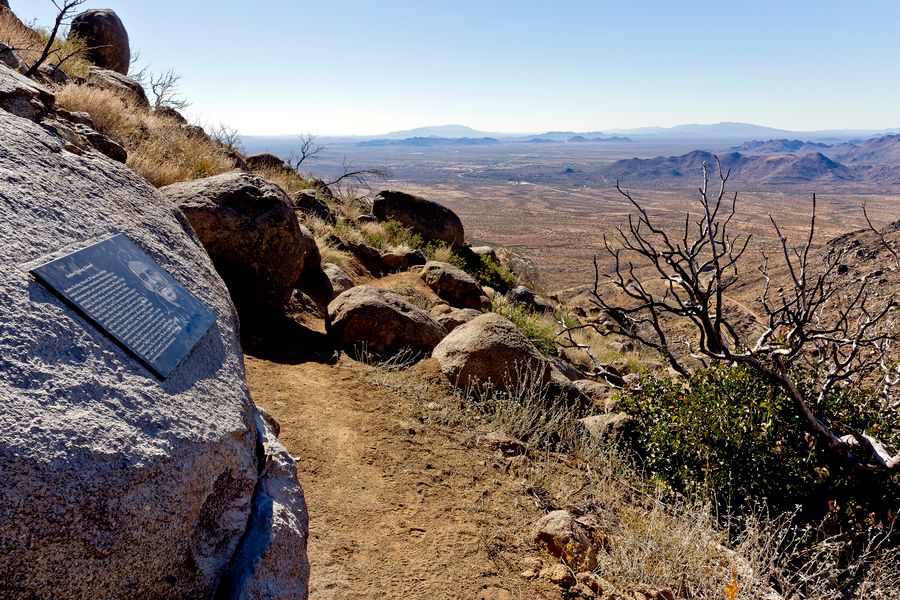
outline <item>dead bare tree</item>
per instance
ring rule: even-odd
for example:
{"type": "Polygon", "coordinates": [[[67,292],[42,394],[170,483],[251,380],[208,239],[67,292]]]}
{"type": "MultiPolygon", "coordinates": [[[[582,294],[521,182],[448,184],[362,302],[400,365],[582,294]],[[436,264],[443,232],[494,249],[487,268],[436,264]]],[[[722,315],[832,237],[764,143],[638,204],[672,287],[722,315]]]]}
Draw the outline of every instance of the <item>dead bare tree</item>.
{"type": "Polygon", "coordinates": [[[846,384],[871,380],[889,362],[886,352],[900,337],[896,317],[897,299],[879,299],[867,278],[849,286],[839,285],[838,268],[849,251],[847,247],[831,246],[818,261],[813,248],[816,225],[816,204],[814,195],[808,234],[801,246],[792,246],[773,217],[769,216],[779,240],[778,259],[784,269],[778,284],[771,264],[775,262],[764,252],[760,269],[764,284],[759,300],[764,310],[763,333],[757,337],[725,310],[726,294],[739,279],[741,263],[751,237],[733,234],[728,230],[735,213],[737,194],[726,197],[728,175],[718,163],[719,192],[710,192],[708,167],[704,164],[700,198],[701,216],[694,222],[688,213],[678,234],[666,232],[628,191],[615,187],[637,209],[619,229],[615,244],[604,235],[604,244],[616,266],[605,282],[628,299],[620,302],[601,288],[601,270],[595,255],[592,302],[610,316],[618,332],[660,352],[678,374],[689,375],[679,348],[686,344],[690,355],[702,361],[721,361],[750,367],[786,393],[805,430],[819,440],[834,458],[862,471],[900,471],[900,454],[892,457],[878,440],[841,422],[829,423],[823,413],[830,395],[846,384]],[[801,384],[796,367],[807,366],[814,379],[813,386],[801,384]],[[676,333],[674,323],[689,324],[690,335],[686,339],[676,333]]]}
{"type": "Polygon", "coordinates": [[[238,130],[223,123],[220,124],[206,127],[208,133],[216,142],[229,149],[236,152],[243,152],[241,137],[238,130]]]}
{"type": "Polygon", "coordinates": [[[165,107],[178,110],[182,110],[190,106],[189,102],[179,95],[178,86],[182,76],[170,68],[163,72],[156,74],[151,73],[149,78],[150,84],[150,90],[153,97],[153,106],[157,109],[165,107]]]}
{"type": "Polygon", "coordinates": [[[382,180],[390,178],[391,174],[389,170],[380,168],[356,168],[351,165],[345,157],[343,164],[342,174],[331,181],[325,182],[325,186],[337,190],[340,195],[353,195],[356,189],[362,187],[368,187],[369,182],[373,180],[382,180]]]}
{"type": "Polygon", "coordinates": [[[897,268],[900,269],[900,252],[893,248],[886,238],[886,228],[877,229],[872,223],[866,210],[866,204],[863,202],[862,209],[863,213],[869,229],[878,237],[880,243],[888,252],[892,254],[897,268]]]}
{"type": "MultiPolygon", "coordinates": [[[[56,0],[51,0],[57,9],[57,14],[43,49],[38,58],[28,69],[25,74],[28,77],[32,77],[49,57],[52,51],[61,27],[65,23],[72,17],[72,12],[79,6],[83,4],[86,0],[67,0],[61,4],[56,0]]],[[[77,54],[80,50],[71,55],[77,54]]],[[[66,59],[72,58],[69,55],[66,59]]]]}
{"type": "Polygon", "coordinates": [[[294,171],[298,171],[303,163],[311,157],[316,155],[325,150],[325,147],[317,144],[314,136],[309,133],[298,135],[298,147],[291,151],[285,162],[294,171]]]}

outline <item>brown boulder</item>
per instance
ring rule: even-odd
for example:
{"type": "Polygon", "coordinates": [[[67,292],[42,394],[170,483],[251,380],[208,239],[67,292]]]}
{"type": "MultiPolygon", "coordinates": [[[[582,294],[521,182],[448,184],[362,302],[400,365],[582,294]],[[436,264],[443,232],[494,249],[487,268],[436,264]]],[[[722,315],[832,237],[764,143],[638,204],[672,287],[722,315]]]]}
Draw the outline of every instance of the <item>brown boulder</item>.
{"type": "Polygon", "coordinates": [[[261,153],[246,157],[246,162],[249,168],[253,170],[263,169],[282,170],[289,170],[288,166],[282,159],[275,155],[270,153],[261,153]]]}
{"type": "Polygon", "coordinates": [[[455,307],[482,310],[490,307],[490,302],[484,294],[482,288],[474,278],[464,271],[448,263],[434,261],[430,261],[425,264],[420,275],[424,282],[440,297],[455,307]]]}
{"type": "Polygon", "coordinates": [[[538,295],[526,286],[517,286],[506,295],[511,303],[523,306],[534,312],[545,313],[552,313],[554,309],[551,303],[542,297],[538,295]]]}
{"type": "Polygon", "coordinates": [[[317,266],[320,259],[317,247],[310,233],[300,226],[285,194],[278,186],[248,173],[233,171],[208,178],[166,186],[160,190],[183,211],[236,299],[251,299],[269,292],[288,292],[296,283],[307,265],[311,268],[317,266]]]}
{"type": "Polygon", "coordinates": [[[482,312],[474,309],[464,309],[454,308],[446,304],[437,304],[431,311],[432,317],[441,324],[449,331],[482,315],[482,312]]]}
{"type": "Polygon", "coordinates": [[[150,103],[142,86],[137,81],[130,77],[112,70],[93,67],[89,69],[86,79],[89,85],[99,88],[109,90],[129,100],[138,106],[145,107],[149,107],[150,103]]]}
{"type": "Polygon", "coordinates": [[[429,241],[443,242],[452,247],[461,247],[464,242],[464,229],[459,217],[451,210],[435,202],[403,192],[385,190],[376,196],[373,203],[373,214],[381,221],[393,220],[402,224],[429,241]]]}
{"type": "Polygon", "coordinates": [[[329,224],[334,225],[336,222],[336,218],[333,212],[326,202],[317,197],[317,190],[313,189],[307,189],[296,192],[293,196],[293,204],[294,208],[305,215],[311,215],[319,218],[329,224]]]}
{"type": "Polygon", "coordinates": [[[425,312],[407,302],[398,293],[368,285],[354,287],[342,293],[328,305],[326,329],[330,336],[346,350],[358,355],[365,350],[379,357],[389,357],[405,351],[427,355],[446,335],[446,330],[425,312]]]}
{"type": "Polygon", "coordinates": [[[548,381],[550,377],[550,368],[540,353],[521,331],[510,321],[495,313],[487,313],[457,327],[434,348],[433,357],[437,359],[445,376],[455,385],[462,387],[490,384],[501,389],[513,389],[521,377],[528,374],[540,381],[548,381]]]}
{"type": "Polygon", "coordinates": [[[599,543],[599,536],[596,531],[576,520],[575,516],[564,510],[555,510],[545,515],[533,526],[531,536],[537,545],[546,549],[550,554],[559,558],[569,567],[579,571],[590,571],[596,566],[599,543]]]}
{"type": "Polygon", "coordinates": [[[107,69],[126,75],[129,69],[131,56],[128,34],[121,20],[112,9],[91,9],[81,13],[73,19],[70,26],[69,35],[82,39],[87,47],[87,58],[94,64],[103,69],[107,69]]]}

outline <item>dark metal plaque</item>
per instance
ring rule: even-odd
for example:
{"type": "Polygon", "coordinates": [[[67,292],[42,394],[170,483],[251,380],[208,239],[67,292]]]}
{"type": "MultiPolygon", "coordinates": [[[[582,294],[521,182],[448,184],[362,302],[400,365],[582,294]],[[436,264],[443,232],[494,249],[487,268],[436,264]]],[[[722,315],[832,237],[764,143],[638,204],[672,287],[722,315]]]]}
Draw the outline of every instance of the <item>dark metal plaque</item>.
{"type": "Polygon", "coordinates": [[[187,355],[215,321],[215,315],[124,235],[117,235],[32,269],[33,274],[164,380],[187,355]]]}

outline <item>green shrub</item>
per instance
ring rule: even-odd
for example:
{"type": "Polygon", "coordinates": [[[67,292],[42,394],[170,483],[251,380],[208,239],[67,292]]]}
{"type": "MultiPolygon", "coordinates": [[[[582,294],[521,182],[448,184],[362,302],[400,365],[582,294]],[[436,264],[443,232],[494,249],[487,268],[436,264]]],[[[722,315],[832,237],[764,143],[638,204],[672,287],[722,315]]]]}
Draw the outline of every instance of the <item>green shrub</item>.
{"type": "Polygon", "coordinates": [[[505,265],[499,264],[487,255],[481,255],[481,267],[475,275],[483,285],[487,285],[502,293],[505,293],[520,284],[517,278],[505,265]]]}
{"type": "MultiPolygon", "coordinates": [[[[860,533],[869,528],[891,528],[900,507],[900,480],[896,477],[862,474],[830,462],[827,455],[803,428],[786,395],[748,367],[722,366],[695,372],[687,383],[647,375],[620,396],[618,405],[637,420],[631,441],[649,476],[665,484],[671,491],[710,497],[737,516],[750,514],[758,501],[765,500],[770,508],[788,512],[801,505],[805,520],[829,519],[837,532],[860,533]]],[[[822,408],[830,420],[839,420],[859,430],[877,431],[880,438],[893,445],[900,441],[900,425],[879,411],[877,397],[847,387],[834,395],[831,405],[822,408]]]]}
{"type": "Polygon", "coordinates": [[[492,311],[510,320],[535,346],[543,354],[549,356],[556,356],[555,328],[540,315],[523,306],[496,300],[492,302],[492,311]]]}

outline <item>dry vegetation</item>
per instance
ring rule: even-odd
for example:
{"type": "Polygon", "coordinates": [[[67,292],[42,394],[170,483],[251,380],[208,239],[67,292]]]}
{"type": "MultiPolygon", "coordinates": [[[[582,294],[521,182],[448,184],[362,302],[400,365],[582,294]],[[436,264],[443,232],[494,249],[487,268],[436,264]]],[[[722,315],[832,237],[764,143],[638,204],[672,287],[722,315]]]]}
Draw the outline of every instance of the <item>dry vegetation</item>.
{"type": "MultiPolygon", "coordinates": [[[[10,11],[0,10],[0,42],[7,44],[16,52],[24,63],[29,66],[38,60],[49,37],[48,33],[40,29],[34,29],[25,25],[10,11]]],[[[84,58],[84,44],[77,38],[55,39],[45,64],[52,67],[58,65],[62,62],[62,67],[69,76],[84,76],[92,65],[89,61],[84,58]]]]}
{"type": "Polygon", "coordinates": [[[72,83],[65,86],[57,92],[57,103],[67,110],[87,112],[93,117],[96,127],[99,131],[122,144],[128,151],[127,165],[157,187],[183,181],[215,175],[232,169],[235,165],[220,145],[170,117],[133,104],[114,92],[85,85],[72,83]]]}
{"type": "MultiPolygon", "coordinates": [[[[565,403],[547,403],[544,385],[525,374],[512,394],[474,394],[470,391],[453,391],[417,376],[418,367],[408,371],[402,357],[388,363],[372,366],[370,380],[393,393],[412,400],[417,418],[427,425],[485,432],[500,430],[528,442],[527,456],[512,458],[508,474],[526,479],[525,491],[546,511],[565,506],[599,528],[604,537],[596,573],[625,591],[638,584],[671,589],[680,598],[719,600],[726,597],[734,598],[786,600],[851,598],[882,600],[897,598],[900,593],[900,563],[897,551],[880,552],[873,544],[849,565],[840,562],[842,542],[815,526],[798,528],[791,515],[769,516],[762,501],[753,517],[743,522],[738,534],[731,533],[710,502],[682,498],[674,500],[646,478],[622,452],[615,439],[597,439],[584,432],[565,403]],[[736,586],[736,596],[726,596],[724,591],[729,584],[736,586]],[[850,581],[857,592],[847,596],[850,581]]],[[[497,531],[492,535],[499,552],[532,545],[518,528],[497,531]]],[[[545,563],[558,560],[545,554],[545,563]]]]}

